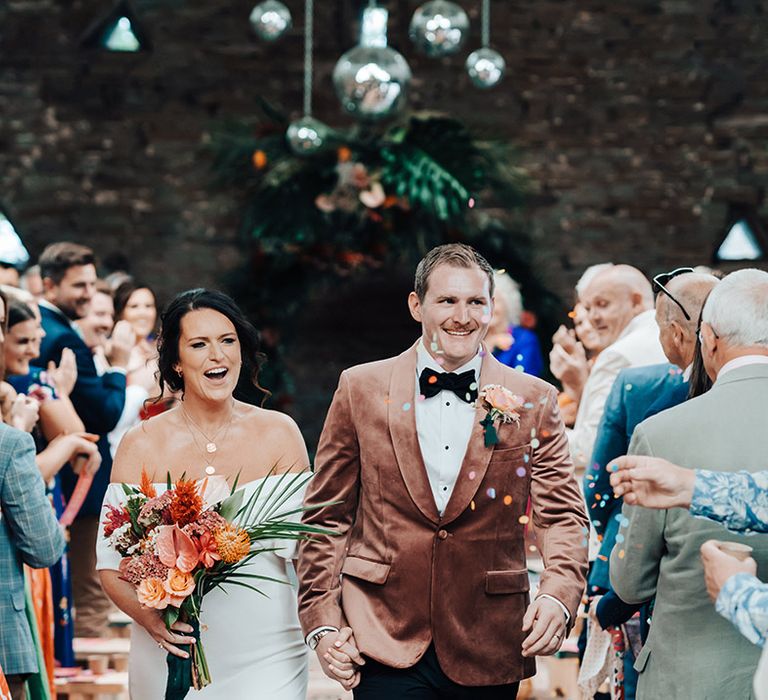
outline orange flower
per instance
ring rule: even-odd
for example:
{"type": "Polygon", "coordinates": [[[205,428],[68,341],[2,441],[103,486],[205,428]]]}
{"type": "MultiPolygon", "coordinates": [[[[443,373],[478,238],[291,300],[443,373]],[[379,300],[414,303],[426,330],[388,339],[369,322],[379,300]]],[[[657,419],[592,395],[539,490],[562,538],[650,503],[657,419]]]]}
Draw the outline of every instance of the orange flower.
{"type": "Polygon", "coordinates": [[[197,519],[201,514],[203,507],[203,501],[198,492],[196,484],[192,481],[187,481],[181,478],[176,484],[172,494],[169,510],[171,517],[175,523],[181,526],[187,525],[197,519]]]}
{"type": "Polygon", "coordinates": [[[178,607],[184,599],[190,595],[195,589],[195,582],[193,576],[189,573],[174,569],[169,570],[166,580],[163,585],[165,590],[171,598],[170,604],[178,607]]]}
{"type": "Polygon", "coordinates": [[[252,155],[252,163],[255,168],[259,170],[264,169],[266,166],[268,161],[266,153],[262,150],[259,149],[254,151],[252,155]]]}
{"type": "Polygon", "coordinates": [[[140,603],[144,606],[160,610],[166,608],[170,602],[170,597],[165,589],[163,580],[157,578],[149,578],[141,581],[137,588],[137,596],[140,603]]]}
{"type": "Polygon", "coordinates": [[[216,562],[222,559],[218,552],[216,542],[214,536],[209,532],[205,532],[195,541],[199,552],[199,562],[206,568],[211,568],[216,562]]]}
{"type": "Polygon", "coordinates": [[[337,151],[338,162],[344,163],[349,161],[352,156],[351,150],[345,146],[340,146],[337,151]]]}
{"type": "Polygon", "coordinates": [[[139,490],[143,494],[149,498],[155,498],[157,494],[156,490],[147,472],[145,467],[142,467],[141,477],[139,490]]]}
{"type": "Polygon", "coordinates": [[[214,536],[221,560],[229,564],[234,564],[241,560],[249,553],[250,547],[250,537],[246,531],[231,524],[228,524],[215,531],[214,536]]]}

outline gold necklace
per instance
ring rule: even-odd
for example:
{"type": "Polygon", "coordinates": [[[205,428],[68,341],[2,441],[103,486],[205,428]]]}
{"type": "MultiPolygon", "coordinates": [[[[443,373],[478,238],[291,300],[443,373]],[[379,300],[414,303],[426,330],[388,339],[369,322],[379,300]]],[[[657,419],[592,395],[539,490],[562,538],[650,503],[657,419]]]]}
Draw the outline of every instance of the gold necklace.
{"type": "Polygon", "coordinates": [[[226,428],[221,440],[225,440],[230,428],[234,415],[234,403],[233,409],[226,423],[222,424],[214,433],[213,438],[209,438],[206,434],[191,418],[184,409],[182,404],[181,409],[188,430],[193,440],[195,447],[200,451],[204,458],[205,465],[205,473],[212,476],[216,471],[214,464],[217,454],[218,449],[215,440],[222,429],[226,428]],[[193,425],[207,441],[204,451],[201,447],[193,430],[191,430],[193,425]]]}

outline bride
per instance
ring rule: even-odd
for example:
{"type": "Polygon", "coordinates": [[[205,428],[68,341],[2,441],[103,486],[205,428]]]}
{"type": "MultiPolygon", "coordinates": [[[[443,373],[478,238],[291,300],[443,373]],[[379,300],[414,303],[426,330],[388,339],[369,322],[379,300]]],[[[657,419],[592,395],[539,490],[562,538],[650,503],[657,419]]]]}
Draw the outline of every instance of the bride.
{"type": "MultiPolygon", "coordinates": [[[[264,479],[279,478],[279,473],[306,471],[309,462],[303,439],[295,423],[284,414],[256,407],[237,399],[254,393],[261,358],[256,331],[229,297],[220,292],[198,289],[179,294],[164,312],[158,345],[160,385],[183,394],[180,406],[137,425],[124,437],[117,452],[105,504],[119,505],[125,498],[120,483],[137,484],[144,467],[162,493],[168,473],[173,481],[185,474],[187,479],[233,482],[237,474],[246,499],[264,479]]],[[[244,588],[232,586],[214,590],[204,598],[201,619],[202,636],[213,684],[188,696],[208,700],[242,700],[258,698],[273,700],[303,700],[307,685],[306,651],[297,615],[296,591],[293,584],[259,581],[259,588],[266,596],[244,588]]],[[[167,676],[166,655],[187,656],[183,646],[193,642],[190,625],[175,623],[173,631],[167,630],[158,611],[139,605],[134,587],[119,577],[120,554],[109,548],[102,532],[97,547],[97,564],[105,593],[137,623],[132,626],[129,677],[131,697],[137,700],[163,700],[167,676]]],[[[295,552],[294,542],[276,542],[277,551],[258,554],[249,565],[255,573],[283,581],[294,581],[292,560],[295,552]]],[[[286,512],[301,505],[303,489],[285,507],[286,512]]]]}

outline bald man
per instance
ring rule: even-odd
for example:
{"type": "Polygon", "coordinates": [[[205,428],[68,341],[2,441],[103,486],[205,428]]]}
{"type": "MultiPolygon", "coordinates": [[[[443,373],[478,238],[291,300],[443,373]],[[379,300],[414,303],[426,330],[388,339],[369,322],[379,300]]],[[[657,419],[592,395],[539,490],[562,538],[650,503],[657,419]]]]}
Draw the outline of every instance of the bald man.
{"type": "Polygon", "coordinates": [[[583,391],[575,424],[569,435],[570,452],[576,467],[586,468],[594,447],[597,432],[608,395],[620,371],[627,368],[663,363],[666,359],[659,338],[659,329],[655,319],[653,292],[650,282],[638,269],[627,265],[615,265],[594,276],[582,293],[580,301],[588,312],[589,320],[605,348],[597,357],[583,391]]]}

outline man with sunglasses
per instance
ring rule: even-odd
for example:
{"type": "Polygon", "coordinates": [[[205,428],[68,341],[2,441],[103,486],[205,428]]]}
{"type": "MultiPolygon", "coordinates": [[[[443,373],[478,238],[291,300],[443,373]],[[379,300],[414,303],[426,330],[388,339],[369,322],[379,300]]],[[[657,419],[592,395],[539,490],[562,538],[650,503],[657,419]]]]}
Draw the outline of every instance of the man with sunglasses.
{"type": "MultiPolygon", "coordinates": [[[[689,392],[688,382],[696,350],[697,322],[706,298],[719,280],[714,276],[695,272],[689,267],[658,275],[653,281],[656,298],[656,318],[661,344],[669,363],[626,369],[619,374],[608,397],[584,484],[584,492],[588,513],[597,532],[602,538],[600,550],[590,572],[587,594],[595,597],[592,604],[597,621],[605,629],[628,623],[632,629],[641,629],[643,639],[647,635],[648,604],[629,605],[620,600],[610,586],[609,571],[609,558],[617,539],[622,502],[620,498],[613,498],[607,467],[614,459],[627,453],[634,428],[645,419],[685,401],[689,392]],[[639,625],[628,622],[637,610],[641,611],[639,625]]],[[[625,699],[632,700],[635,696],[637,673],[633,670],[634,659],[631,648],[627,654],[624,667],[625,699]]]]}
{"type": "MultiPolygon", "coordinates": [[[[709,698],[751,698],[752,679],[761,652],[715,611],[707,593],[717,589],[717,610],[743,630],[734,601],[748,602],[748,596],[734,596],[736,586],[754,587],[758,581],[749,575],[721,588],[711,585],[715,568],[722,567],[708,540],[731,540],[752,546],[757,570],[764,572],[768,564],[768,538],[748,538],[727,532],[679,507],[655,510],[625,504],[622,513],[621,542],[611,554],[611,582],[617,594],[629,604],[657,596],[649,637],[635,665],[640,674],[638,698],[674,697],[678,700],[709,698]]],[[[649,419],[635,429],[629,454],[662,458],[689,469],[757,472],[765,468],[768,424],[765,402],[768,388],[768,273],[757,270],[742,270],[729,275],[712,289],[702,312],[701,332],[703,365],[715,383],[708,392],[649,419]]],[[[722,497],[723,489],[711,488],[710,498],[722,497]]]]}

